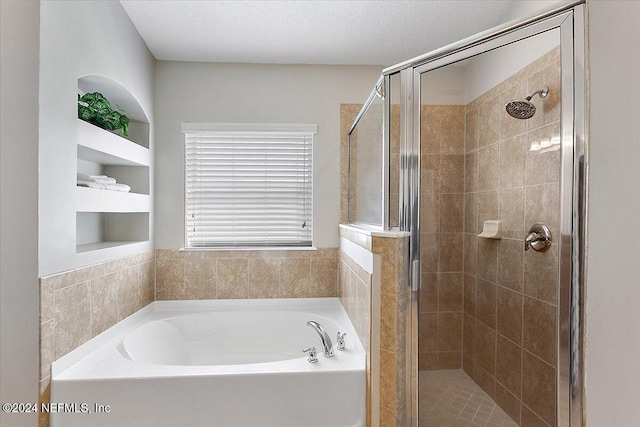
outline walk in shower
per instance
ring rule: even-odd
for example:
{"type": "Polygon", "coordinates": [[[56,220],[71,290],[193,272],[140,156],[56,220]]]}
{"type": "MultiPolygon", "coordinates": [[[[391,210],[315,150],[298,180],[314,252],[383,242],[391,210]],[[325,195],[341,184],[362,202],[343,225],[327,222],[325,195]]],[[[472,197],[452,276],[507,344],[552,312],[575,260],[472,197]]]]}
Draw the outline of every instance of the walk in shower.
{"type": "Polygon", "coordinates": [[[519,23],[510,24],[387,69],[349,131],[348,222],[386,230],[396,227],[411,233],[407,266],[412,291],[406,323],[409,339],[407,411],[412,426],[530,425],[551,426],[581,425],[581,365],[580,322],[584,180],[584,87],[583,4],[572,4],[519,23]]]}

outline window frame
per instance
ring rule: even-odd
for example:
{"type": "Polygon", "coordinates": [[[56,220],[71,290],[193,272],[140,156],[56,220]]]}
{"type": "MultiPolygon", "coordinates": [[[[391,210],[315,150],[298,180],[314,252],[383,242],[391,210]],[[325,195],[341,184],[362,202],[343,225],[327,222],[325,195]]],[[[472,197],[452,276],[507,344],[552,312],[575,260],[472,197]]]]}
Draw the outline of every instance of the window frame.
{"type": "Polygon", "coordinates": [[[270,123],[182,123],[181,129],[184,136],[184,157],[183,161],[184,173],[184,193],[183,216],[184,225],[183,229],[184,235],[182,250],[195,251],[236,250],[305,250],[314,249],[314,237],[313,226],[314,206],[313,202],[314,194],[314,169],[313,165],[314,149],[314,137],[317,133],[317,124],[292,124],[270,123]],[[245,244],[228,244],[195,246],[189,242],[187,217],[188,213],[188,193],[187,138],[189,133],[207,133],[207,132],[220,134],[225,133],[234,134],[305,134],[311,138],[310,146],[311,150],[309,161],[311,181],[309,185],[311,193],[310,199],[309,216],[312,226],[309,244],[293,245],[262,244],[257,241],[245,244]]]}

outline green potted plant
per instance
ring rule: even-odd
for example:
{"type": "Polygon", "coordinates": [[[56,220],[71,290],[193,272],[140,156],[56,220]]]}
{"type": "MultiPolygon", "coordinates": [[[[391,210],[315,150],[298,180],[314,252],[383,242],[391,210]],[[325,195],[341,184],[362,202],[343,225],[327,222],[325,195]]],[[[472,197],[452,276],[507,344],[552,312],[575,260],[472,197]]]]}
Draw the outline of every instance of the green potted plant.
{"type": "Polygon", "coordinates": [[[82,96],[78,95],[78,118],[104,129],[112,132],[121,130],[123,136],[128,136],[128,127],[130,120],[118,105],[116,110],[111,107],[108,100],[99,92],[88,93],[82,96]]]}

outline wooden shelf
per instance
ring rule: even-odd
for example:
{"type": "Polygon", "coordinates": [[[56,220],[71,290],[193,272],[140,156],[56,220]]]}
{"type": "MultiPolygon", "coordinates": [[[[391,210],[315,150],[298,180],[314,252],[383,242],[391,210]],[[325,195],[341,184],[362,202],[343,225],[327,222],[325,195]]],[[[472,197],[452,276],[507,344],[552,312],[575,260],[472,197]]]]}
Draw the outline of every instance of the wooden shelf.
{"type": "Polygon", "coordinates": [[[106,165],[149,166],[151,162],[151,157],[149,149],[77,118],[78,128],[78,158],[95,163],[106,165]]]}
{"type": "Polygon", "coordinates": [[[150,212],[150,196],[142,194],[121,192],[108,190],[96,189],[85,187],[76,187],[76,200],[75,204],[77,212],[114,212],[118,213],[133,212],[150,212]]]}

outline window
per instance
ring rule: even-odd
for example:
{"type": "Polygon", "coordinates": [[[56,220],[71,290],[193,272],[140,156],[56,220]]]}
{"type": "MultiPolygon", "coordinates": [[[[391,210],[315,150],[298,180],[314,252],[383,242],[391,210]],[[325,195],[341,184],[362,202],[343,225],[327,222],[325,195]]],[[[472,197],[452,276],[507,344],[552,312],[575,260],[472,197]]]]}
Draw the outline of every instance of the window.
{"type": "Polygon", "coordinates": [[[312,246],[312,147],[313,135],[317,133],[317,125],[245,124],[209,124],[185,123],[182,130],[185,135],[185,203],[186,247],[192,248],[211,247],[259,247],[312,246]]]}

